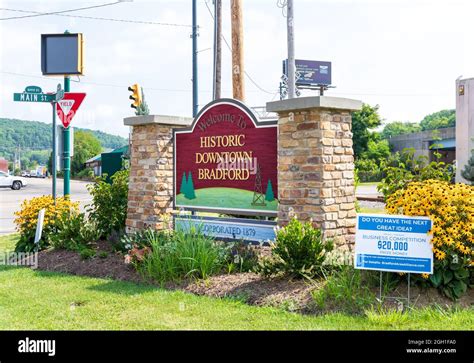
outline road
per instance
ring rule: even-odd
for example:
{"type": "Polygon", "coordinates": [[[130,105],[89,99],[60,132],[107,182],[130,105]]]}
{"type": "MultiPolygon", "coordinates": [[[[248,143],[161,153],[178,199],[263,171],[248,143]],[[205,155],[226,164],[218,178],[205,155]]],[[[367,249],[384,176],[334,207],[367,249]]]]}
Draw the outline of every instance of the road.
{"type": "MultiPolygon", "coordinates": [[[[3,235],[15,232],[15,226],[13,222],[15,217],[13,212],[20,210],[21,204],[25,199],[51,194],[52,183],[52,179],[47,179],[27,178],[28,186],[17,191],[7,188],[0,188],[0,235],[3,235]]],[[[84,206],[91,202],[91,198],[87,190],[86,186],[89,182],[71,180],[71,200],[80,202],[81,209],[83,210],[84,206]]],[[[58,197],[63,195],[63,179],[57,179],[57,185],[58,197]]]]}
{"type": "Polygon", "coordinates": [[[382,196],[382,193],[378,192],[377,189],[377,185],[375,184],[360,184],[356,189],[356,196],[365,197],[373,197],[382,196]]]}

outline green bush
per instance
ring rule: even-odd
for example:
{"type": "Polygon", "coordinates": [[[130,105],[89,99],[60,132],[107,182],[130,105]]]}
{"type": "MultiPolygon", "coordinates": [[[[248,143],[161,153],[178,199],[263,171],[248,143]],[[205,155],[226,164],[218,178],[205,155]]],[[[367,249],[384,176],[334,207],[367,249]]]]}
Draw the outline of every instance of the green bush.
{"type": "Polygon", "coordinates": [[[242,241],[241,242],[229,243],[230,251],[227,263],[229,273],[236,272],[249,272],[253,271],[258,264],[258,254],[255,247],[252,246],[242,241]]]}
{"type": "Polygon", "coordinates": [[[79,249],[80,257],[82,260],[86,260],[91,258],[95,256],[96,255],[96,251],[90,248],[84,248],[80,250],[79,249]]]}
{"type": "Polygon", "coordinates": [[[76,178],[83,179],[93,179],[94,177],[94,173],[93,169],[89,168],[86,168],[78,172],[75,176],[76,178]]]}
{"type": "Polygon", "coordinates": [[[287,226],[277,230],[275,242],[271,245],[271,257],[263,258],[259,265],[257,270],[265,276],[269,276],[281,274],[289,274],[298,277],[313,277],[322,275],[325,268],[323,264],[326,258],[327,253],[333,250],[333,245],[332,241],[322,241],[321,229],[315,229],[310,222],[302,223],[295,217],[290,220],[287,226]]]}
{"type": "Polygon", "coordinates": [[[427,157],[422,155],[415,157],[415,150],[411,148],[409,149],[404,149],[401,154],[397,153],[386,161],[382,163],[382,168],[384,175],[380,185],[376,188],[383,193],[386,198],[398,190],[402,189],[410,183],[432,179],[450,182],[453,178],[455,173],[454,168],[451,164],[447,164],[443,162],[437,161],[439,158],[439,153],[434,153],[437,160],[430,162],[427,157]]]}
{"type": "Polygon", "coordinates": [[[117,250],[124,252],[128,252],[134,248],[141,249],[152,246],[152,244],[164,244],[165,240],[169,240],[169,233],[165,231],[158,231],[148,228],[149,229],[140,230],[132,234],[125,235],[120,239],[120,243],[115,246],[117,250]]]}
{"type": "Polygon", "coordinates": [[[370,159],[366,159],[360,158],[362,159],[357,159],[355,163],[356,173],[361,182],[377,182],[382,180],[383,175],[382,171],[376,160],[370,159]]]}
{"type": "Polygon", "coordinates": [[[49,242],[52,247],[56,249],[63,249],[76,251],[90,247],[92,243],[97,241],[100,237],[100,233],[95,224],[88,221],[83,213],[76,213],[72,212],[62,214],[57,220],[55,233],[49,234],[49,242]]]}
{"type": "Polygon", "coordinates": [[[335,310],[342,311],[349,314],[361,314],[367,308],[375,302],[375,294],[370,290],[370,286],[375,286],[376,277],[369,271],[363,271],[355,269],[351,266],[343,266],[328,275],[323,288],[313,291],[312,296],[314,301],[318,307],[323,310],[335,310]]]}
{"type": "Polygon", "coordinates": [[[168,281],[177,281],[185,277],[205,279],[214,274],[222,272],[226,266],[229,258],[229,246],[217,242],[212,238],[204,235],[200,228],[191,228],[189,231],[177,230],[170,234],[158,232],[158,237],[150,240],[152,246],[139,249],[132,249],[129,254],[137,256],[135,260],[135,265],[139,272],[146,278],[150,278],[162,283],[168,281]]]}
{"type": "Polygon", "coordinates": [[[466,180],[470,181],[473,186],[474,184],[474,149],[472,150],[471,151],[471,156],[468,161],[464,168],[461,172],[461,174],[466,180]]]}
{"type": "Polygon", "coordinates": [[[112,183],[110,184],[106,182],[106,176],[101,177],[96,179],[95,183],[87,185],[87,187],[92,197],[92,203],[88,207],[90,219],[96,223],[100,231],[102,237],[107,237],[114,231],[121,231],[125,228],[125,224],[127,212],[128,182],[129,170],[122,170],[117,172],[111,177],[112,183]]]}

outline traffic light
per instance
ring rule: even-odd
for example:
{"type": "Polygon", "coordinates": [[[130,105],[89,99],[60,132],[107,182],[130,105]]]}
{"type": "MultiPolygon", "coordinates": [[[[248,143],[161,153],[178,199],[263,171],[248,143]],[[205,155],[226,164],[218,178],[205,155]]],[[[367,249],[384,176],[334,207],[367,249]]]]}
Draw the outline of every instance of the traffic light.
{"type": "Polygon", "coordinates": [[[133,84],[132,86],[128,87],[128,90],[132,92],[132,95],[128,97],[135,102],[131,103],[131,107],[137,109],[140,105],[142,102],[141,88],[140,87],[138,84],[133,84]]]}

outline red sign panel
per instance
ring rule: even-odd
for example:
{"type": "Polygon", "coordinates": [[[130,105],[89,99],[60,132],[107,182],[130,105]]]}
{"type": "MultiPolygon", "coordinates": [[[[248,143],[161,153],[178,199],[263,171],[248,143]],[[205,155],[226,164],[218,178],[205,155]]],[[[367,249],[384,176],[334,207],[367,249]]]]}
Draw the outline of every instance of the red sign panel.
{"type": "Polygon", "coordinates": [[[86,95],[85,93],[76,93],[66,92],[62,100],[58,101],[56,105],[56,111],[63,124],[66,129],[70,124],[78,109],[84,99],[86,95]]]}
{"type": "Polygon", "coordinates": [[[244,214],[275,215],[278,209],[277,160],[277,121],[258,121],[252,111],[239,101],[231,99],[222,99],[210,103],[201,110],[189,129],[174,129],[175,164],[174,197],[175,207],[193,210],[202,210],[244,214]]]}

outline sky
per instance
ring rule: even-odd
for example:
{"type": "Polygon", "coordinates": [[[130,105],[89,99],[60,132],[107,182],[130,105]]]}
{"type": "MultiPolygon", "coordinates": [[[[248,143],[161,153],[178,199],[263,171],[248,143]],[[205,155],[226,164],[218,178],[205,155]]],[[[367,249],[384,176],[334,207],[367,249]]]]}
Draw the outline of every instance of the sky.
{"type": "MultiPolygon", "coordinates": [[[[123,125],[123,118],[135,115],[130,105],[128,86],[138,82],[143,88],[151,114],[185,116],[192,116],[192,81],[191,0],[135,0],[93,9],[64,13],[72,15],[150,22],[155,24],[133,23],[51,15],[7,20],[3,18],[30,15],[23,12],[0,10],[0,117],[51,122],[52,112],[48,104],[13,102],[13,92],[21,92],[29,85],[39,86],[45,91],[54,91],[62,77],[42,77],[40,55],[40,34],[71,32],[83,33],[85,42],[85,76],[72,76],[71,91],[88,93],[71,125],[127,136],[130,129],[123,125]]],[[[455,78],[474,76],[474,51],[471,22],[474,1],[370,0],[294,0],[296,58],[332,62],[332,81],[335,88],[327,91],[324,95],[357,99],[369,104],[380,106],[379,112],[385,123],[396,121],[418,122],[427,114],[455,106],[455,78]]],[[[279,99],[278,88],[282,70],[282,60],[287,57],[286,20],[276,0],[243,0],[244,48],[245,70],[251,78],[246,77],[246,103],[250,106],[264,106],[266,102],[279,99]]],[[[199,109],[212,100],[213,20],[210,12],[213,8],[212,0],[198,0],[198,63],[199,109]]],[[[48,12],[113,3],[114,0],[92,1],[69,0],[11,1],[0,0],[0,9],[48,12]]],[[[222,97],[232,97],[230,51],[223,42],[222,97]]],[[[223,0],[223,37],[230,42],[230,0],[223,0]]],[[[314,92],[303,91],[304,96],[318,95],[314,92]]]]}

